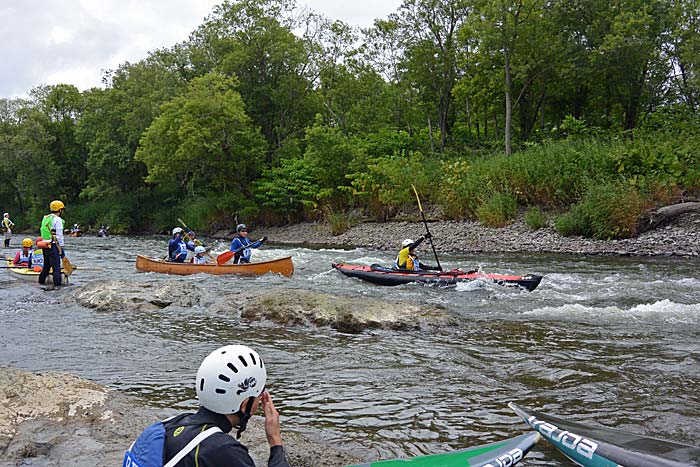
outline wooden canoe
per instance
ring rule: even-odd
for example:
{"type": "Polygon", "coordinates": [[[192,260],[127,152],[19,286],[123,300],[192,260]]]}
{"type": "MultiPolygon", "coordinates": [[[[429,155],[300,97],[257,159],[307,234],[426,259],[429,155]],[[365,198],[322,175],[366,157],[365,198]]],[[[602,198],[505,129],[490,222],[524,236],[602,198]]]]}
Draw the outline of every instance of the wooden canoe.
{"type": "MultiPolygon", "coordinates": [[[[17,279],[32,282],[38,283],[38,277],[40,273],[40,270],[36,271],[30,268],[22,267],[17,267],[13,266],[12,260],[7,260],[7,270],[11,276],[17,279]]],[[[62,270],[62,278],[63,284],[68,284],[68,276],[65,272],[65,270],[62,270]]],[[[52,274],[49,274],[46,279],[46,284],[53,284],[53,279],[52,274]]]]}
{"type": "Polygon", "coordinates": [[[238,275],[261,275],[269,273],[280,274],[287,277],[291,277],[294,270],[294,266],[290,256],[268,261],[243,264],[227,264],[223,265],[211,264],[175,263],[149,257],[141,255],[137,255],[136,264],[136,268],[141,271],[181,275],[188,275],[202,273],[221,275],[233,274],[238,275]]]}
{"type": "Polygon", "coordinates": [[[69,236],[74,237],[80,237],[82,236],[82,232],[80,231],[74,231],[69,233],[69,236]]]}

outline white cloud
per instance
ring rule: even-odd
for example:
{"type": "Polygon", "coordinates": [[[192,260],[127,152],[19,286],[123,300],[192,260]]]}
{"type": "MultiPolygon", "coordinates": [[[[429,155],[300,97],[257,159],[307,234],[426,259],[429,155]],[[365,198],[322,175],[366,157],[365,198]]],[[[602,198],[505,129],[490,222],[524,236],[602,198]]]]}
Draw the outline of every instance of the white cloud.
{"type": "MultiPolygon", "coordinates": [[[[18,97],[26,95],[32,87],[42,84],[69,83],[82,90],[102,85],[103,70],[114,69],[125,61],[136,62],[146,57],[148,52],[159,48],[170,47],[185,40],[221,0],[26,0],[16,1],[6,0],[0,7],[0,56],[0,97],[18,97]]],[[[400,0],[337,2],[326,0],[298,0],[300,6],[304,5],[330,18],[339,19],[353,25],[370,26],[375,18],[384,17],[398,8],[400,0]]]]}

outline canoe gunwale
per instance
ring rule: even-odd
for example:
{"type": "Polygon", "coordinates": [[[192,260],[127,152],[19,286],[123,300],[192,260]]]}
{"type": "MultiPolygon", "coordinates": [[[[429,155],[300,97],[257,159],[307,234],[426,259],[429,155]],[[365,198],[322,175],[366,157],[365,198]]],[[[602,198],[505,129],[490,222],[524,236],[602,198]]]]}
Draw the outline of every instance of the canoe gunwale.
{"type": "Polygon", "coordinates": [[[178,263],[169,262],[143,255],[137,255],[136,264],[137,269],[144,272],[152,272],[179,275],[189,275],[202,273],[216,275],[244,275],[255,276],[269,273],[280,274],[287,277],[291,277],[294,271],[294,267],[291,256],[287,256],[267,261],[243,264],[234,264],[226,265],[208,264],[178,263]]]}

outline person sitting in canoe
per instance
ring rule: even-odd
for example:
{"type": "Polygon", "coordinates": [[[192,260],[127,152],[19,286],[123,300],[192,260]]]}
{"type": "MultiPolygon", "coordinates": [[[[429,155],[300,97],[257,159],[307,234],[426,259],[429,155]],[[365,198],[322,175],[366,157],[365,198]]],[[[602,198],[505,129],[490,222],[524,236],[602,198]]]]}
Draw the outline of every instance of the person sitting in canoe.
{"type": "Polygon", "coordinates": [[[32,268],[33,253],[32,249],[33,245],[33,240],[29,238],[22,239],[22,249],[16,253],[13,263],[14,266],[32,268]]]}
{"type": "Polygon", "coordinates": [[[206,264],[210,263],[210,259],[206,255],[206,249],[203,245],[199,245],[195,247],[194,252],[195,256],[190,260],[194,264],[206,264]]]}
{"type": "Polygon", "coordinates": [[[193,251],[195,250],[195,245],[191,240],[186,242],[184,238],[185,235],[182,228],[178,227],[175,227],[172,232],[172,237],[168,243],[168,261],[173,262],[184,263],[187,257],[188,250],[193,251]]]}
{"type": "Polygon", "coordinates": [[[394,263],[394,268],[414,271],[433,270],[442,271],[442,268],[438,266],[431,266],[420,262],[415,251],[417,248],[424,240],[432,237],[430,233],[426,233],[418,238],[418,240],[407,239],[403,240],[401,249],[394,263]]]}
{"type": "Polygon", "coordinates": [[[235,252],[233,263],[238,264],[250,263],[250,260],[252,253],[251,249],[258,248],[267,240],[266,236],[255,242],[251,242],[248,238],[248,227],[244,224],[239,224],[236,228],[237,236],[231,241],[230,251],[235,252]]]}

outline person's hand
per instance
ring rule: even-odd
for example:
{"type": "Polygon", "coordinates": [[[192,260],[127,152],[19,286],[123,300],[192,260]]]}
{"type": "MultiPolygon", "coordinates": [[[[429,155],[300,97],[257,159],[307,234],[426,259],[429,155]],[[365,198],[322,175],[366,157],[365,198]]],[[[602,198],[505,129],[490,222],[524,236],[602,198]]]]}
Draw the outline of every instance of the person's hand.
{"type": "Polygon", "coordinates": [[[265,242],[268,238],[269,237],[265,236],[261,239],[261,242],[265,242]]]}
{"type": "Polygon", "coordinates": [[[427,239],[431,239],[432,237],[432,235],[428,232],[422,236],[424,237],[422,238],[427,239]]]}
{"type": "Polygon", "coordinates": [[[281,431],[280,428],[279,414],[268,392],[263,392],[261,400],[262,400],[263,408],[265,419],[265,430],[268,442],[271,447],[279,445],[282,445],[281,431]]]}

